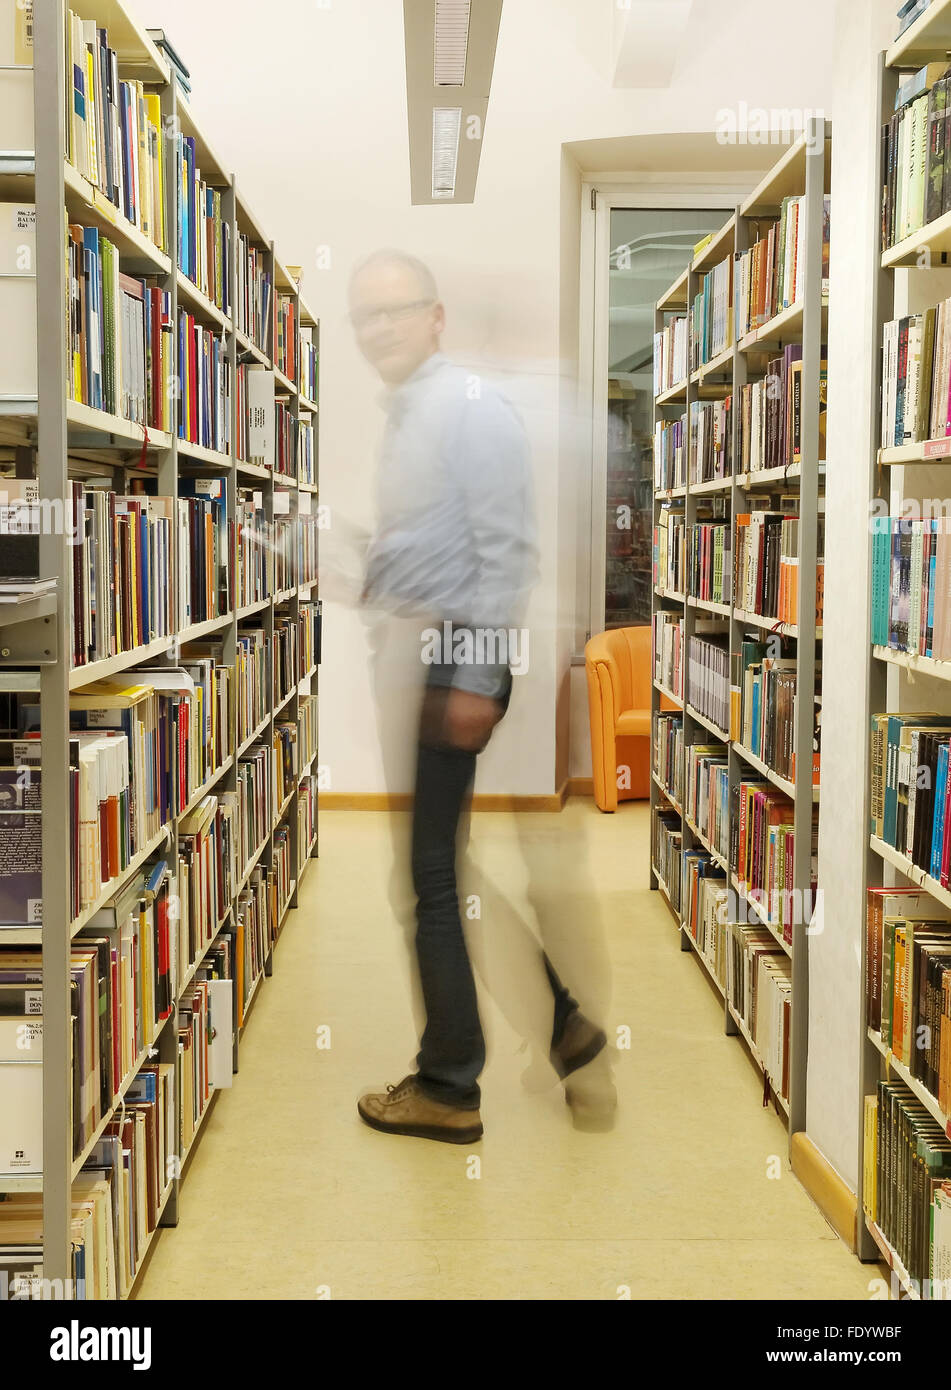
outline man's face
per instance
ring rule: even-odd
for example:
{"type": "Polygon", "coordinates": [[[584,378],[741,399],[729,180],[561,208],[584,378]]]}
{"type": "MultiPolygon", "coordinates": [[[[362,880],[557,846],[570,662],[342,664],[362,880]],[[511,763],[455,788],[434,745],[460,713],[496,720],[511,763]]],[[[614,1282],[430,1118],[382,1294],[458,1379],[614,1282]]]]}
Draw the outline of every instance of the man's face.
{"type": "Polygon", "coordinates": [[[441,303],[429,301],[410,268],[397,264],[380,263],[368,267],[358,275],[351,288],[350,299],[351,316],[359,346],[365,358],[389,385],[396,385],[405,380],[439,348],[439,338],[444,326],[444,312],[441,303]]]}

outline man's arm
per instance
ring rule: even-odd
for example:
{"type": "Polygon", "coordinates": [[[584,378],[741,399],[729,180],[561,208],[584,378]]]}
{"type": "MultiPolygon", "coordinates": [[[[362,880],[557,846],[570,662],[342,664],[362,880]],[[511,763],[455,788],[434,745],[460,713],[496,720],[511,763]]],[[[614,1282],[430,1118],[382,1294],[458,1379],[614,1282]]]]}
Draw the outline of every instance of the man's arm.
{"type": "Polygon", "coordinates": [[[490,629],[513,628],[523,621],[528,598],[538,576],[538,554],[533,489],[528,441],[514,406],[493,390],[482,398],[465,404],[453,460],[465,500],[471,540],[479,560],[479,575],[476,587],[466,605],[465,625],[490,629]]]}

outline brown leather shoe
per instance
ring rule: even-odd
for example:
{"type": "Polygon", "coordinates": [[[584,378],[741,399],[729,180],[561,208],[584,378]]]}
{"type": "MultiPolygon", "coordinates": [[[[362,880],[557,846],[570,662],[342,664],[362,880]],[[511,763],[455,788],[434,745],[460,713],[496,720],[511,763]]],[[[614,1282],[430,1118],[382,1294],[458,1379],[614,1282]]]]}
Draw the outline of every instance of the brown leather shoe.
{"type": "Polygon", "coordinates": [[[551,1047],[550,1058],[553,1067],[561,1079],[591,1062],[605,1048],[607,1040],[604,1032],[583,1015],[579,1009],[574,1009],[566,1020],[562,1036],[557,1046],[551,1047]]]}
{"type": "Polygon", "coordinates": [[[479,1109],[462,1110],[428,1098],[419,1089],[416,1076],[407,1076],[398,1086],[388,1086],[385,1093],[370,1093],[358,1101],[358,1111],[365,1123],[381,1132],[427,1138],[450,1143],[467,1144],[477,1141],[484,1134],[479,1109]]]}

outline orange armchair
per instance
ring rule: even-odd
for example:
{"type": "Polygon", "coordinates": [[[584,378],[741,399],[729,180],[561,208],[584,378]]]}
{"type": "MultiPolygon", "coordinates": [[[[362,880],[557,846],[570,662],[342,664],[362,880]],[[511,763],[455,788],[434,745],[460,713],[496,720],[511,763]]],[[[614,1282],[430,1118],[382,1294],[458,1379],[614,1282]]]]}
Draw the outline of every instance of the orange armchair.
{"type": "Polygon", "coordinates": [[[585,646],[585,658],[589,705],[594,797],[598,808],[604,812],[615,812],[619,800],[648,799],[650,792],[651,693],[651,627],[643,626],[608,631],[591,638],[585,646]]]}

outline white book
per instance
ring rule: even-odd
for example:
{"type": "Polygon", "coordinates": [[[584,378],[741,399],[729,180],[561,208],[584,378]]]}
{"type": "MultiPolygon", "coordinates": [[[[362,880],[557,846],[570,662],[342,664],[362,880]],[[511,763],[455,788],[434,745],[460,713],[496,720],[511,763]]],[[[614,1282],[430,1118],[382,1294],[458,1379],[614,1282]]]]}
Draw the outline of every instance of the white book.
{"type": "Polygon", "coordinates": [[[42,1173],[43,1108],[42,1101],[43,1018],[40,1014],[16,1017],[0,1017],[0,1173],[9,1176],[42,1173]]]}

